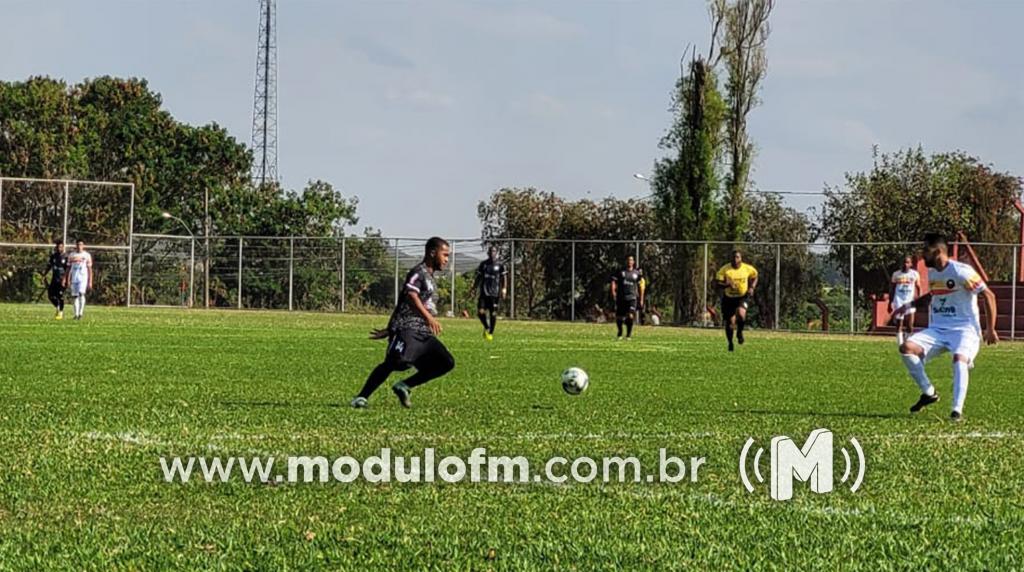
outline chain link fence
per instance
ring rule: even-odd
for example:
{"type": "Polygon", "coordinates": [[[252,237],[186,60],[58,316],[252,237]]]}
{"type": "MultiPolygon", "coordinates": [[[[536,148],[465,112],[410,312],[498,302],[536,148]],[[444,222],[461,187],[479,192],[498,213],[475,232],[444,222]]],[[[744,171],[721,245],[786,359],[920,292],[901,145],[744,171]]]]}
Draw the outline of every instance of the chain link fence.
{"type": "MultiPolygon", "coordinates": [[[[741,250],[745,261],[757,267],[760,279],[747,316],[752,327],[783,330],[857,333],[887,329],[886,305],[890,277],[906,255],[915,253],[916,244],[828,244],[546,240],[517,239],[487,241],[464,239],[453,240],[449,267],[436,276],[441,315],[472,317],[476,310],[475,272],[493,245],[508,272],[508,293],[500,311],[510,319],[602,322],[612,319],[609,283],[612,274],[625,266],[627,255],[635,257],[646,278],[645,314],[663,324],[712,327],[719,325],[719,293],[714,275],[730,261],[732,250],[741,250]]],[[[422,259],[425,240],[376,236],[335,238],[287,237],[199,237],[135,234],[130,247],[93,247],[97,303],[123,305],[263,309],[363,313],[388,313],[397,299],[405,273],[422,259]]],[[[1014,245],[974,244],[954,247],[956,257],[982,268],[998,299],[999,330],[1015,337],[1024,327],[1024,312],[1019,311],[1020,247],[1014,245]]],[[[30,302],[45,299],[42,273],[45,268],[49,245],[0,243],[0,302],[30,302]]]]}

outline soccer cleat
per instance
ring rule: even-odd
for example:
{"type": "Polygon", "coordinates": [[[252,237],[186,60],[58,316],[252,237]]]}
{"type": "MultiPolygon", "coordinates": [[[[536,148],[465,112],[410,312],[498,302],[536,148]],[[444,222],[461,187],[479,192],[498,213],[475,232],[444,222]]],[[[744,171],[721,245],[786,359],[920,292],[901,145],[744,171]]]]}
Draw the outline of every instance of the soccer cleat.
{"type": "Polygon", "coordinates": [[[361,396],[356,396],[351,402],[351,407],[357,409],[368,408],[368,403],[367,399],[361,396]]]}
{"type": "Polygon", "coordinates": [[[962,413],[958,411],[954,410],[953,410],[950,415],[950,421],[954,423],[958,423],[962,421],[962,413]]]}
{"type": "Polygon", "coordinates": [[[485,332],[485,339],[488,341],[493,341],[494,337],[493,334],[489,333],[490,332],[485,332]]]}
{"type": "Polygon", "coordinates": [[[728,350],[729,352],[733,352],[734,350],[734,345],[732,341],[729,341],[728,344],[728,350]]]}
{"type": "Polygon", "coordinates": [[[486,341],[487,340],[489,335],[487,330],[483,330],[483,337],[486,341]]]}
{"type": "Polygon", "coordinates": [[[412,404],[410,398],[411,391],[409,387],[404,384],[404,382],[397,382],[392,386],[392,390],[398,398],[401,405],[406,408],[411,408],[412,404]]]}
{"type": "Polygon", "coordinates": [[[937,392],[930,395],[922,394],[917,402],[911,406],[910,411],[912,413],[916,413],[925,407],[939,401],[940,397],[937,392]]]}
{"type": "Polygon", "coordinates": [[[741,330],[737,330],[736,335],[736,339],[739,344],[742,345],[744,344],[744,335],[742,331],[741,330]]]}

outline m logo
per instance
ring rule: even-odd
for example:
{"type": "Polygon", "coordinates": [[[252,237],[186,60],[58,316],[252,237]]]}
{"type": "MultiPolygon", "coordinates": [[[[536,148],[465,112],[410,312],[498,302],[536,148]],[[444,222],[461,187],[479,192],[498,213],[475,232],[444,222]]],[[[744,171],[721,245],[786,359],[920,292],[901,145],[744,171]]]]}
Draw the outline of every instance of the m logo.
{"type": "MultiPolygon", "coordinates": [[[[831,493],[834,487],[833,470],[834,452],[832,432],[826,429],[817,429],[811,432],[803,446],[799,448],[789,436],[779,436],[772,438],[770,446],[770,495],[773,500],[782,501],[791,499],[793,495],[793,479],[809,483],[812,491],[819,494],[831,493]]],[[[862,483],[865,469],[865,461],[862,448],[856,438],[851,438],[850,442],[857,455],[858,463],[857,473],[850,487],[852,492],[856,492],[862,483]]],[[[749,492],[754,492],[754,486],[747,476],[747,455],[755,439],[749,438],[741,451],[739,469],[741,480],[749,492]]],[[[764,483],[760,468],[760,462],[764,449],[759,447],[754,456],[752,467],[757,482],[764,483]]],[[[843,447],[841,451],[845,461],[845,470],[840,480],[843,484],[850,480],[852,464],[847,448],[843,447]]]]}

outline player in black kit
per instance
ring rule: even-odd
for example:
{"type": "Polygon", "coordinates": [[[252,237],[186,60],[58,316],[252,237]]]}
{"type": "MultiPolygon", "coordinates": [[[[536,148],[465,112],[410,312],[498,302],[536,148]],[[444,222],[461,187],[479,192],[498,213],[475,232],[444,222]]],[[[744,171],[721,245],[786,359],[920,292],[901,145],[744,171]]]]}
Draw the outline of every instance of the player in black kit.
{"type": "Polygon", "coordinates": [[[627,259],[627,268],[617,272],[611,276],[611,293],[616,305],[616,313],[617,335],[618,339],[622,339],[624,322],[626,326],[626,339],[632,339],[632,331],[637,312],[637,307],[643,305],[643,290],[639,288],[639,283],[643,276],[642,270],[636,267],[634,258],[631,254],[627,259]]]}
{"type": "Polygon", "coordinates": [[[51,303],[56,308],[55,320],[63,320],[64,298],[65,287],[63,283],[67,262],[67,257],[64,251],[65,249],[63,239],[57,239],[54,244],[54,248],[49,258],[45,274],[50,274],[50,281],[48,287],[48,298],[51,303]]]}
{"type": "Polygon", "coordinates": [[[493,336],[496,324],[496,313],[500,300],[505,297],[507,284],[507,273],[505,267],[497,259],[497,247],[491,246],[488,250],[488,258],[479,264],[474,282],[474,288],[479,287],[478,310],[478,316],[484,328],[483,337],[489,341],[493,340],[493,336]]]}
{"type": "Polygon", "coordinates": [[[372,393],[393,373],[414,367],[417,371],[411,376],[394,384],[392,388],[403,407],[411,407],[410,395],[412,389],[447,373],[455,367],[454,359],[447,349],[437,337],[442,329],[436,317],[436,286],[433,276],[435,271],[443,270],[449,261],[449,244],[443,238],[433,237],[426,243],[424,260],[407,273],[402,293],[389,321],[386,329],[371,331],[370,339],[389,339],[384,361],[372,371],[359,394],[350,404],[355,408],[365,408],[372,393]]]}

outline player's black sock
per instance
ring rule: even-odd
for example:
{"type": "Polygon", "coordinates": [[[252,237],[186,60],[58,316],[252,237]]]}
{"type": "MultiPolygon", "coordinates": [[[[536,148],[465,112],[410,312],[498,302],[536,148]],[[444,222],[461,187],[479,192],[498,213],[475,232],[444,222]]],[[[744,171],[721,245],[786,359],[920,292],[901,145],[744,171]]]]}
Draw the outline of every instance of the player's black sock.
{"type": "Polygon", "coordinates": [[[744,344],[744,332],[745,320],[743,319],[737,318],[737,329],[736,334],[737,340],[740,344],[744,344]]]}
{"type": "Polygon", "coordinates": [[[626,332],[627,337],[631,337],[633,328],[633,320],[628,318],[625,322],[626,326],[626,332]]]}
{"type": "Polygon", "coordinates": [[[725,327],[726,336],[729,343],[731,345],[733,341],[733,329],[730,324],[725,327]]]}
{"type": "Polygon", "coordinates": [[[359,396],[368,399],[373,393],[388,377],[394,371],[391,366],[385,363],[381,363],[372,371],[359,394],[359,396]]]}
{"type": "Polygon", "coordinates": [[[620,318],[616,320],[617,328],[617,337],[621,337],[623,333],[623,320],[620,318]]]}
{"type": "Polygon", "coordinates": [[[496,324],[497,319],[496,312],[492,311],[490,313],[490,322],[489,331],[492,335],[493,334],[495,330],[496,324]]]}
{"type": "Polygon", "coordinates": [[[446,350],[434,352],[417,363],[417,372],[403,381],[407,387],[412,388],[419,386],[444,375],[453,369],[455,364],[453,358],[450,353],[446,350]]]}
{"type": "Polygon", "coordinates": [[[478,317],[482,324],[484,328],[485,329],[489,328],[488,327],[487,317],[485,312],[481,311],[482,312],[478,312],[478,317]]]}
{"type": "Polygon", "coordinates": [[[58,299],[58,311],[63,312],[64,308],[64,301],[63,297],[62,297],[58,299]]]}

